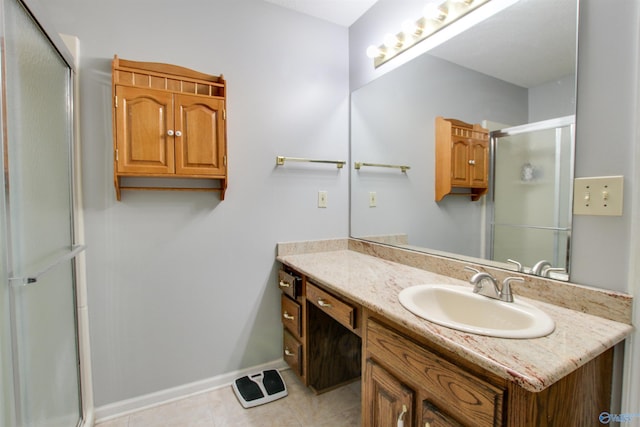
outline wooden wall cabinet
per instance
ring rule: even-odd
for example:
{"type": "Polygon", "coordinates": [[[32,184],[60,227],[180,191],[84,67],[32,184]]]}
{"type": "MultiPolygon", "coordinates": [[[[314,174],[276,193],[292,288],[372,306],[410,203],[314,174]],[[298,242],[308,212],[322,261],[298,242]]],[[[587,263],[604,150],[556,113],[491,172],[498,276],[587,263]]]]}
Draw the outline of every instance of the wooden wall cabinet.
{"type": "Polygon", "coordinates": [[[226,83],[222,76],[209,75],[174,65],[124,60],[115,56],[112,65],[114,164],[114,181],[117,200],[121,200],[121,189],[150,190],[164,189],[198,191],[219,191],[223,201],[227,185],[226,102],[226,83]],[[206,188],[170,185],[136,187],[122,185],[122,177],[210,179],[220,182],[216,188],[206,188]]]}
{"type": "Polygon", "coordinates": [[[455,119],[436,117],[435,126],[435,154],[436,158],[435,167],[435,200],[440,201],[448,194],[470,196],[474,202],[487,192],[489,181],[489,131],[478,124],[469,124],[455,119]],[[469,192],[454,192],[453,188],[460,188],[469,189],[469,192]]]}

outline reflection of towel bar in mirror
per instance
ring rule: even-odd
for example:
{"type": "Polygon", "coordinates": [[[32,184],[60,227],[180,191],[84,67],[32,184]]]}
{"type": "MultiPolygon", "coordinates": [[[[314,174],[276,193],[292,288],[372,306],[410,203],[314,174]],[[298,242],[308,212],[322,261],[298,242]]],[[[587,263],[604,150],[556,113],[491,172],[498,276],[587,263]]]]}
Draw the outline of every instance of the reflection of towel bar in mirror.
{"type": "Polygon", "coordinates": [[[400,169],[403,173],[407,173],[405,172],[410,169],[410,166],[404,165],[379,164],[375,163],[358,162],[354,162],[354,168],[358,170],[360,170],[362,166],[374,167],[395,168],[400,169]]]}
{"type": "Polygon", "coordinates": [[[342,168],[346,163],[345,161],[337,160],[320,160],[316,159],[298,158],[294,157],[276,156],[276,165],[284,165],[286,161],[305,162],[318,163],[335,164],[338,168],[342,168]]]}

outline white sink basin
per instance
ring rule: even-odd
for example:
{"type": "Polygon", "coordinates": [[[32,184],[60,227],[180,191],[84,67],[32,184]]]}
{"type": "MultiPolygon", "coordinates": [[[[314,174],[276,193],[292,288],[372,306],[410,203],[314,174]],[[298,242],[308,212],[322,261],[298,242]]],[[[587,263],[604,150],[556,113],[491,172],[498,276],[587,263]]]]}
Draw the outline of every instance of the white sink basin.
{"type": "Polygon", "coordinates": [[[404,289],[399,294],[399,301],[407,309],[416,315],[437,324],[466,332],[482,335],[505,338],[536,338],[550,334],[555,328],[555,323],[547,314],[535,307],[517,299],[512,304],[473,293],[472,289],[455,285],[419,285],[404,289]]]}

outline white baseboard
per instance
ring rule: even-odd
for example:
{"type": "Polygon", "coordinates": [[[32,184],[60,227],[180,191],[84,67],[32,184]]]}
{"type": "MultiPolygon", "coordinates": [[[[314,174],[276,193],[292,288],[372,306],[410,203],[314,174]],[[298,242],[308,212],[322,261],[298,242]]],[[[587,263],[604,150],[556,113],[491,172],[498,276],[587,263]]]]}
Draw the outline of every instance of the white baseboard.
{"type": "Polygon", "coordinates": [[[236,378],[256,372],[269,369],[275,369],[282,370],[288,368],[283,359],[278,359],[261,365],[228,373],[207,379],[164,390],[95,408],[95,414],[96,422],[100,422],[127,415],[142,410],[147,409],[181,399],[227,386],[231,385],[236,378]]]}

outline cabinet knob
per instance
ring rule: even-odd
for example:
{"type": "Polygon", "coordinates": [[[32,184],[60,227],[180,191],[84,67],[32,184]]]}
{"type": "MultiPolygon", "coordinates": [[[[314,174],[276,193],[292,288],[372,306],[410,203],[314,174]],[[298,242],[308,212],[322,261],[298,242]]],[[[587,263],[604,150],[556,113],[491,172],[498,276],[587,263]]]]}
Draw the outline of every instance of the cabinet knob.
{"type": "Polygon", "coordinates": [[[168,136],[172,136],[174,135],[174,131],[172,130],[168,130],[167,133],[168,136]]]}
{"type": "Polygon", "coordinates": [[[475,165],[476,161],[475,163],[475,160],[471,159],[473,160],[469,160],[468,163],[471,165],[475,165]]]}
{"type": "Polygon", "coordinates": [[[175,131],[175,136],[177,137],[181,137],[182,135],[181,131],[177,130],[179,131],[175,131]]]}
{"type": "Polygon", "coordinates": [[[295,318],[295,317],[289,314],[285,311],[283,314],[284,319],[289,320],[294,320],[295,318]]]}
{"type": "Polygon", "coordinates": [[[292,286],[288,283],[284,281],[280,280],[279,282],[279,286],[285,288],[291,287],[292,286]]]}
{"type": "Polygon", "coordinates": [[[285,348],[284,351],[285,355],[289,357],[295,356],[295,353],[291,352],[288,348],[285,348]]]}

